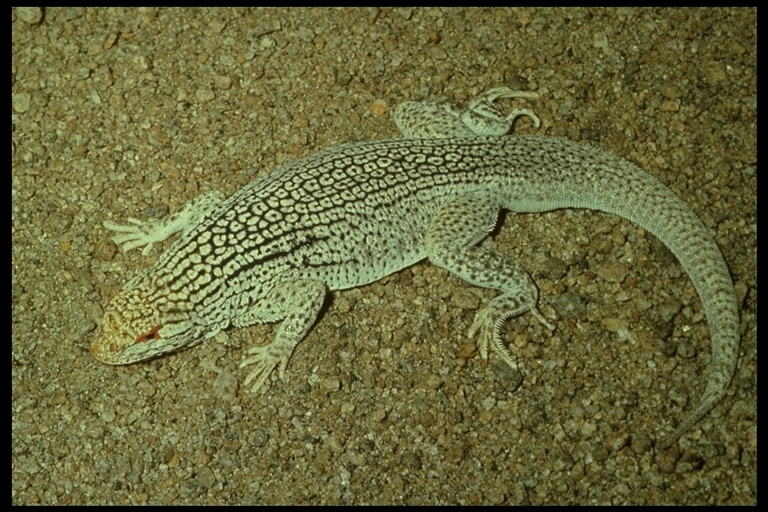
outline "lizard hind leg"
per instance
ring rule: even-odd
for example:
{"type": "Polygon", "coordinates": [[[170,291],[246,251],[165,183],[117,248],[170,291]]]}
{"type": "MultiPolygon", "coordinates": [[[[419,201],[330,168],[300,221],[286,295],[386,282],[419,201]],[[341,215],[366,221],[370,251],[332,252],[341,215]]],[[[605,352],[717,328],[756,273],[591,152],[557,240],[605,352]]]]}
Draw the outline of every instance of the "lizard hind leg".
{"type": "Polygon", "coordinates": [[[409,101],[398,105],[393,114],[394,122],[404,137],[419,139],[437,139],[482,136],[504,136],[510,132],[517,117],[526,116],[531,118],[536,128],[540,127],[540,120],[531,109],[513,109],[506,117],[492,104],[500,98],[538,99],[538,93],[525,91],[514,91],[506,87],[501,87],[488,90],[469,101],[466,107],[438,101],[409,101]]]}
{"type": "Polygon", "coordinates": [[[501,339],[500,330],[507,318],[521,315],[529,311],[549,330],[554,328],[537,309],[538,289],[525,271],[504,255],[474,245],[487,235],[495,225],[499,207],[494,198],[476,194],[468,194],[450,201],[441,207],[431,221],[425,241],[425,247],[430,261],[474,285],[498,290],[502,292],[478,312],[468,334],[473,338],[479,334],[477,342],[481,358],[487,362],[489,349],[493,349],[512,370],[518,370],[517,362],[501,339]]]}

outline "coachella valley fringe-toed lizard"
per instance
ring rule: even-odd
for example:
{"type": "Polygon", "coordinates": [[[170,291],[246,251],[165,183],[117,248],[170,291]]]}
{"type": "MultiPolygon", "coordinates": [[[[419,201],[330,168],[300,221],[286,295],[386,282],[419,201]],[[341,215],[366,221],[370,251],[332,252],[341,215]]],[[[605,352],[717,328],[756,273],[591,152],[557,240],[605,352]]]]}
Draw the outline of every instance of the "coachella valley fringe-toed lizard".
{"type": "Polygon", "coordinates": [[[663,184],[632,163],[598,149],[559,138],[540,136],[506,136],[516,116],[527,115],[539,121],[529,110],[516,110],[505,117],[492,105],[496,99],[510,97],[532,98],[537,95],[498,87],[478,96],[465,108],[437,102],[406,102],[395,110],[395,120],[405,139],[343,144],[297,161],[257,179],[227,199],[217,192],[202,195],[171,216],[149,224],[131,218],[129,227],[106,221],[104,226],[119,233],[114,239],[125,250],[143,246],[146,255],[153,244],[181,231],[181,236],[152,267],[130,280],[109,304],[91,350],[97,359],[108,364],[129,364],[200,343],[229,327],[283,321],[269,345],[252,347],[240,366],[254,366],[244,383],[257,391],[277,366],[281,379],[294,349],[315,322],[328,291],[346,289],[370,283],[426,258],[470,283],[502,292],[477,313],[468,335],[477,338],[480,356],[487,361],[490,347],[514,370],[518,365],[498,334],[506,318],[530,312],[548,329],[554,328],[537,310],[538,290],[526,272],[504,255],[475,246],[494,229],[500,209],[516,212],[540,212],[564,208],[584,208],[616,214],[650,231],[674,253],[694,283],[709,321],[712,353],[708,383],[698,403],[659,447],[668,447],[723,399],[734,375],[740,342],[737,300],[727,266],[711,234],[691,209],[663,184]]]}

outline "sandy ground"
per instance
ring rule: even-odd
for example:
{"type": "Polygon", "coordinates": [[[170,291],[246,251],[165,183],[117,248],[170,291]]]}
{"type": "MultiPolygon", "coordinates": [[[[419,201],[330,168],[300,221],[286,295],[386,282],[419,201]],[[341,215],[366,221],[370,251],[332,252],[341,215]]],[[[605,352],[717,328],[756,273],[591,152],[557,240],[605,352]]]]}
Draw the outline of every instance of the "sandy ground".
{"type": "Polygon", "coordinates": [[[19,504],[337,504],[568,504],[750,504],[756,501],[756,18],[755,9],[208,9],[17,9],[13,10],[12,213],[12,502],[19,504]],[[400,101],[425,98],[464,102],[486,89],[501,86],[537,91],[541,99],[527,103],[543,120],[539,131],[520,119],[517,132],[562,136],[592,144],[634,161],[668,185],[696,211],[720,245],[736,283],[741,309],[741,360],[728,397],[670,451],[657,453],[654,440],[671,430],[704,390],[710,355],[708,327],[693,286],[673,256],[649,233],[613,215],[571,210],[532,215],[505,215],[499,231],[486,244],[515,258],[530,271],[541,292],[541,308],[558,327],[551,334],[528,315],[509,321],[504,336],[523,363],[523,386],[511,390],[508,372],[496,356],[485,369],[466,334],[476,309],[496,293],[474,288],[426,262],[359,289],[335,293],[321,319],[293,355],[285,377],[263,394],[251,395],[239,385],[248,372],[237,367],[247,347],[272,338],[275,325],[238,329],[189,350],[132,366],[112,367],[96,362],[87,350],[107,302],[130,276],[152,264],[159,254],[121,253],[102,226],[104,219],[153,218],[175,210],[204,191],[220,190],[227,194],[284,163],[343,142],[397,136],[389,114],[400,101]]]}

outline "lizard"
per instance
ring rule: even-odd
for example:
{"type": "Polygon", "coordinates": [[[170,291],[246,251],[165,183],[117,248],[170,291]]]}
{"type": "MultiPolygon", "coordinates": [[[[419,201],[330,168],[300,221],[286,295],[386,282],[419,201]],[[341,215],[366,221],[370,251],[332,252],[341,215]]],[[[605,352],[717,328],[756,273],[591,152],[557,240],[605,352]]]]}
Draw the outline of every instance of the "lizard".
{"type": "Polygon", "coordinates": [[[250,347],[239,367],[253,367],[243,383],[254,392],[262,389],[275,368],[281,380],[295,348],[314,324],[329,291],[348,289],[371,283],[425,259],[473,285],[501,292],[478,311],[467,335],[476,339],[480,358],[487,364],[490,349],[515,371],[518,364],[499,334],[506,319],[530,312],[547,330],[555,327],[537,310],[538,288],[523,268],[504,255],[477,245],[495,228],[502,208],[515,213],[540,212],[566,208],[584,208],[616,214],[648,230],[671,250],[688,274],[702,302],[710,328],[711,356],[709,377],[703,395],[672,432],[656,446],[667,449],[723,399],[735,374],[740,340],[737,298],[726,263],[712,235],[694,212],[665,185],[633,163],[589,145],[542,135],[508,135],[516,118],[529,115],[537,128],[541,122],[530,109],[514,109],[505,117],[494,104],[500,98],[538,98],[538,94],[499,87],[478,95],[465,107],[437,101],[411,101],[400,104],[392,114],[403,138],[346,143],[289,163],[243,187],[229,198],[214,190],[197,197],[168,217],[147,223],[131,217],[128,224],[103,223],[124,251],[142,247],[146,256],[154,244],[180,232],[179,238],[158,258],[154,266],[132,277],[108,304],[90,350],[96,359],[111,365],[131,364],[201,343],[227,328],[282,321],[271,343],[250,347]]]}

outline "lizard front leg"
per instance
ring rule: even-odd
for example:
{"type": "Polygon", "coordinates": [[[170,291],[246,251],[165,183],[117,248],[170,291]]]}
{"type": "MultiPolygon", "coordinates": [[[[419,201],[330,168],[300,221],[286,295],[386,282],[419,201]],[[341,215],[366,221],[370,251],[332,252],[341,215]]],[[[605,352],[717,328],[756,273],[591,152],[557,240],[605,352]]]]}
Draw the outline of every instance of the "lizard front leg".
{"type": "Polygon", "coordinates": [[[305,336],[317,318],[326,296],[326,285],[320,281],[309,279],[294,279],[278,283],[253,310],[244,314],[233,323],[238,327],[264,322],[282,321],[273,341],[267,345],[253,347],[247,351],[251,356],[241,362],[240,367],[254,365],[253,369],[243,382],[247,386],[254,382],[250,392],[255,393],[263,386],[273,369],[277,366],[280,380],[284,378],[286,367],[295,347],[305,336]]]}
{"type": "Polygon", "coordinates": [[[161,219],[153,221],[143,221],[133,218],[126,219],[133,225],[125,225],[116,223],[110,220],[105,220],[102,225],[107,229],[120,233],[111,238],[126,251],[143,246],[143,256],[148,255],[154,243],[163,241],[178,232],[186,232],[190,227],[194,226],[207,214],[224,201],[224,195],[218,191],[213,191],[201,195],[186,203],[182,209],[161,219]]]}

